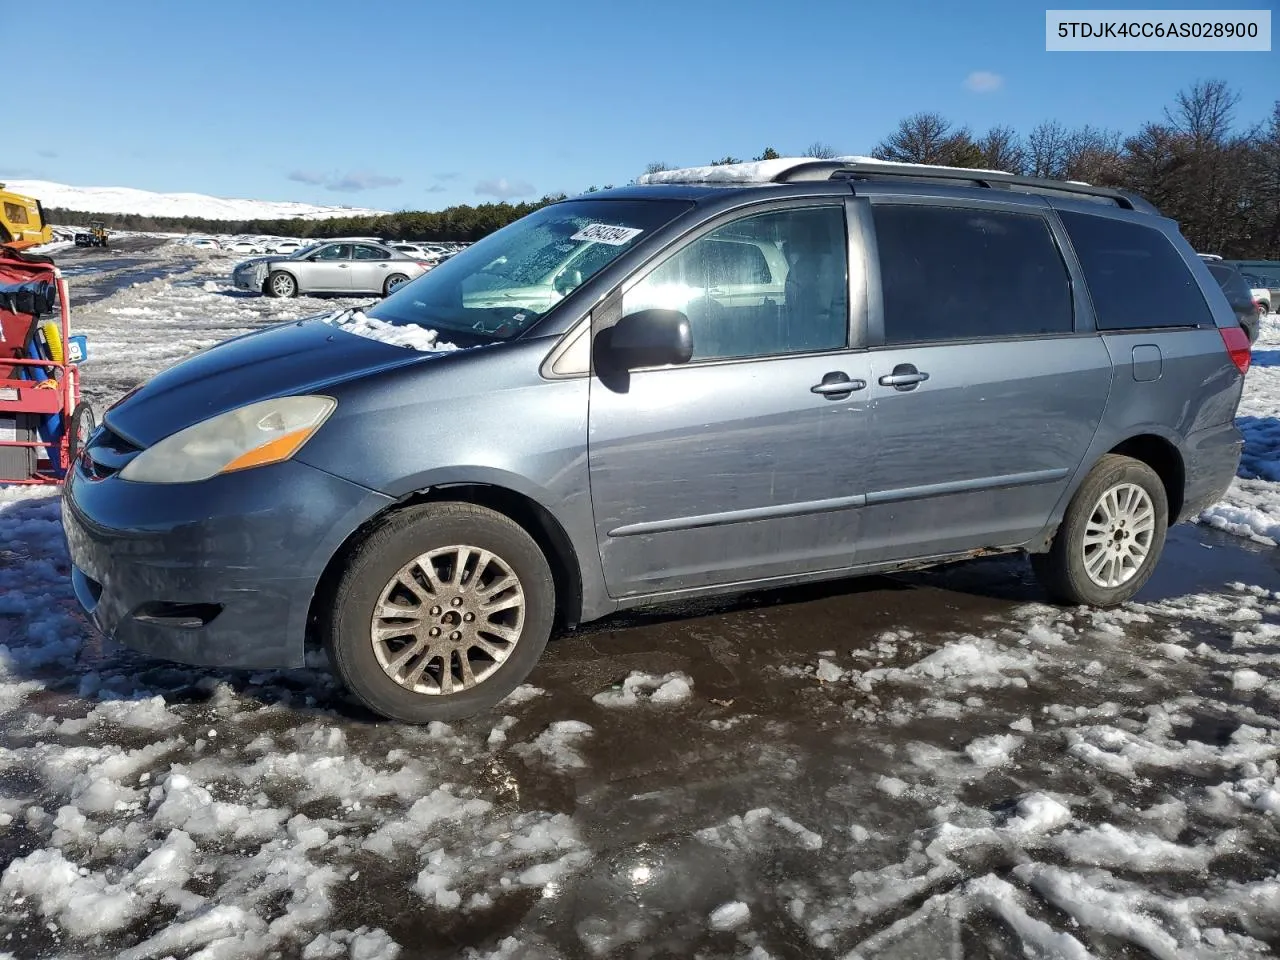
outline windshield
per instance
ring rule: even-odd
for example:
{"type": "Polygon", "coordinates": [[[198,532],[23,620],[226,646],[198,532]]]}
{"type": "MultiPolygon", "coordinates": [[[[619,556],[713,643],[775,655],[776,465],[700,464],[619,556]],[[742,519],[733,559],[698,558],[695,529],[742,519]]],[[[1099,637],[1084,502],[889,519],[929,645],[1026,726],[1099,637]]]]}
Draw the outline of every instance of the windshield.
{"type": "Polygon", "coordinates": [[[399,290],[366,313],[371,317],[397,325],[411,324],[443,331],[467,332],[486,339],[509,339],[533,325],[580,285],[656,229],[692,206],[688,202],[669,200],[598,200],[565,201],[544,207],[463,250],[399,290]]]}
{"type": "Polygon", "coordinates": [[[302,259],[308,256],[322,245],[318,243],[312,243],[301,248],[289,255],[287,259],[294,259],[292,260],[302,259]]]}

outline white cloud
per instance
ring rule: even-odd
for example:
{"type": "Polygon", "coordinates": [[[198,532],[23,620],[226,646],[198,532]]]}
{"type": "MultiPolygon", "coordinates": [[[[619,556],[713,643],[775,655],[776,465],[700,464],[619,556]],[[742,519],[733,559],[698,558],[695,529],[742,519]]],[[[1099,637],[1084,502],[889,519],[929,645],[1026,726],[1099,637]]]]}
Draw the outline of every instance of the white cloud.
{"type": "Polygon", "coordinates": [[[1004,77],[991,71],[974,71],[969,74],[964,82],[964,86],[969,90],[976,93],[989,93],[999,90],[1004,84],[1004,77]]]}
{"type": "Polygon", "coordinates": [[[475,187],[475,193],[481,195],[490,195],[503,200],[534,194],[535,187],[527,181],[519,180],[511,180],[503,178],[490,179],[479,181],[475,187]]]}
{"type": "Polygon", "coordinates": [[[401,178],[365,171],[356,171],[343,174],[326,174],[314,171],[296,170],[289,174],[289,179],[295,181],[313,185],[322,185],[328,190],[338,192],[355,192],[382,187],[395,186],[403,182],[401,178]]]}

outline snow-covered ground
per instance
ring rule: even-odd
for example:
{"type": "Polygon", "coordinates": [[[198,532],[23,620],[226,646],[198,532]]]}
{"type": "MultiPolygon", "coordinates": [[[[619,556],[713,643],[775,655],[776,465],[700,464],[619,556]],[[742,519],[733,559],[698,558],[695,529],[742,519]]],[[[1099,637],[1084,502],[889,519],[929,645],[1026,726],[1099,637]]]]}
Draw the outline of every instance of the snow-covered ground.
{"type": "MultiPolygon", "coordinates": [[[[1115,612],[1058,609],[1028,600],[975,599],[919,575],[614,621],[551,644],[544,663],[491,717],[419,728],[377,722],[351,705],[322,670],[240,672],[181,667],[132,654],[92,635],[72,600],[55,494],[0,488],[0,958],[325,958],[782,957],[1237,958],[1270,956],[1280,945],[1280,581],[1271,554],[1256,554],[1256,578],[1189,594],[1165,589],[1115,612]]],[[[355,305],[360,301],[273,300],[236,294],[225,281],[230,259],[209,256],[75,310],[76,330],[91,335],[87,377],[105,400],[192,350],[268,322],[355,305]]],[[[1246,386],[1246,473],[1206,520],[1257,536],[1275,536],[1280,516],[1280,324],[1267,321],[1246,386]]],[[[1016,560],[972,565],[970,580],[1001,579],[1016,560]]]]}
{"type": "Polygon", "coordinates": [[[1224,501],[1205,512],[1202,520],[1220,529],[1255,539],[1273,546],[1280,540],[1280,395],[1280,315],[1270,314],[1262,319],[1262,332],[1255,348],[1245,394],[1238,412],[1238,423],[1247,440],[1239,474],[1224,501]]]}
{"type": "Polygon", "coordinates": [[[73,186],[44,180],[6,179],[7,190],[39,199],[46,208],[59,208],[91,213],[124,213],[161,217],[193,217],[217,220],[286,219],[324,219],[334,217],[377,215],[387,212],[367,208],[333,205],[319,205],[290,201],[273,201],[219,198],[195,193],[160,193],[128,187],[73,186]]]}

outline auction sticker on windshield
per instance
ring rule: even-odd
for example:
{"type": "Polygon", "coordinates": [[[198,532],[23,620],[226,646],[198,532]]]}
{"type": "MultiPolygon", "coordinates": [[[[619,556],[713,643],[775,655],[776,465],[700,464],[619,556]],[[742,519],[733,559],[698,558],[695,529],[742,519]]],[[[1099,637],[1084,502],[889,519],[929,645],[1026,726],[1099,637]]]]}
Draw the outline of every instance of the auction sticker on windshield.
{"type": "Polygon", "coordinates": [[[610,245],[623,245],[644,231],[642,229],[596,223],[588,225],[573,235],[571,239],[575,241],[589,241],[598,242],[610,245]]]}

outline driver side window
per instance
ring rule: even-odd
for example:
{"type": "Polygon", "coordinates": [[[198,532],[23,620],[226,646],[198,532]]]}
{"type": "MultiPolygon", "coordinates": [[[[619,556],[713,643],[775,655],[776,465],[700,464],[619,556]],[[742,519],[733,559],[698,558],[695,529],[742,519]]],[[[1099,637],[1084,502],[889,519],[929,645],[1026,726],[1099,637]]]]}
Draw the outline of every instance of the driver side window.
{"type": "Polygon", "coordinates": [[[650,308],[676,309],[688,316],[693,342],[693,360],[759,357],[837,349],[847,345],[848,318],[846,237],[843,207],[833,206],[785,210],[753,216],[727,224],[694,241],[655,269],[624,295],[622,315],[650,308]]]}
{"type": "Polygon", "coordinates": [[[347,260],[351,258],[351,244],[331,244],[324,247],[315,255],[315,259],[320,261],[339,260],[347,260]]]}

